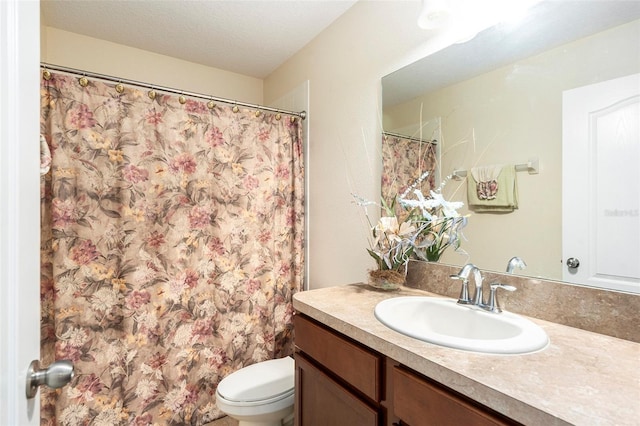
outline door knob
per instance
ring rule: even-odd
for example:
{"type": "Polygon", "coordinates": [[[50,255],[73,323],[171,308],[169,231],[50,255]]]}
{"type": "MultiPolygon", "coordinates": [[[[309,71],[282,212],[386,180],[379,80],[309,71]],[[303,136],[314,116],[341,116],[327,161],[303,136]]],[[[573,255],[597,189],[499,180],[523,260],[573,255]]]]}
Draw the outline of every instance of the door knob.
{"type": "Polygon", "coordinates": [[[578,259],[574,258],[569,258],[568,260],[567,258],[566,265],[570,268],[578,268],[580,265],[580,263],[578,259]]]}
{"type": "Polygon", "coordinates": [[[64,360],[56,361],[51,364],[47,368],[41,369],[38,360],[33,360],[30,365],[27,372],[26,389],[26,395],[27,399],[34,398],[37,393],[38,387],[43,384],[55,389],[63,386],[70,382],[74,376],[74,368],[73,363],[69,360],[64,360]]]}

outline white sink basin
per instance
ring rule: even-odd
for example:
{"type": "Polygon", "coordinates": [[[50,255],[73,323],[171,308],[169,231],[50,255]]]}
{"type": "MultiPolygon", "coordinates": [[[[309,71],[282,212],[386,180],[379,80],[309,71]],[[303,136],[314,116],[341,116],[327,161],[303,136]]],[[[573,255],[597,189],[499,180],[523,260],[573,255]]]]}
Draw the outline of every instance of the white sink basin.
{"type": "Polygon", "coordinates": [[[504,312],[497,314],[483,311],[465,306],[458,305],[455,300],[433,297],[408,296],[388,299],[377,304],[374,311],[376,318],[386,326],[402,334],[431,343],[452,348],[479,352],[499,354],[521,354],[533,352],[545,348],[548,343],[548,336],[542,328],[527,319],[512,313],[504,312]]]}

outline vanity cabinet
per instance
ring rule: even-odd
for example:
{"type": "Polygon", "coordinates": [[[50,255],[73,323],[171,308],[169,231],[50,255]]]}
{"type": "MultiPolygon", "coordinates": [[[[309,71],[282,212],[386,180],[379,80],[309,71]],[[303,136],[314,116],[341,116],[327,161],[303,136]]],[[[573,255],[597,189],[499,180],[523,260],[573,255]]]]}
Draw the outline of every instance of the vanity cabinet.
{"type": "Polygon", "coordinates": [[[296,377],[295,426],[392,426],[467,425],[471,426],[512,425],[518,424],[418,373],[301,314],[294,316],[296,377]]]}

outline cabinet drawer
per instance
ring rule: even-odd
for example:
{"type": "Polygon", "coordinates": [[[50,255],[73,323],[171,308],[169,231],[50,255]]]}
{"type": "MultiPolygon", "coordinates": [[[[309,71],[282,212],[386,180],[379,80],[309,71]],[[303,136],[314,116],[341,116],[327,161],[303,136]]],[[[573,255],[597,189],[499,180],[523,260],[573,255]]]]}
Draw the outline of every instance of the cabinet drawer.
{"type": "Polygon", "coordinates": [[[432,425],[445,426],[457,426],[461,425],[474,426],[517,425],[519,424],[488,409],[438,384],[400,367],[395,367],[393,377],[393,401],[394,413],[401,419],[403,423],[412,426],[428,426],[432,425]]]}
{"type": "Polygon", "coordinates": [[[373,353],[300,315],[296,315],[294,319],[295,335],[295,345],[303,352],[374,401],[380,401],[381,393],[380,386],[381,382],[380,378],[382,362],[381,356],[373,353]]]}

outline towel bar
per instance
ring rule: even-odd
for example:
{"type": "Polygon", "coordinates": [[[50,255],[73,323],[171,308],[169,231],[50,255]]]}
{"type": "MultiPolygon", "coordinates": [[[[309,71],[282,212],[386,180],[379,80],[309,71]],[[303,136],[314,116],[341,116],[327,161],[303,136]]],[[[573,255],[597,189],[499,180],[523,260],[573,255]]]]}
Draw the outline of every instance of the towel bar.
{"type": "MultiPolygon", "coordinates": [[[[529,174],[539,174],[539,158],[535,157],[536,158],[530,158],[527,163],[515,164],[515,171],[528,171],[529,174]]],[[[454,170],[451,176],[455,179],[464,179],[467,175],[467,170],[461,169],[459,170],[454,170]]]]}

